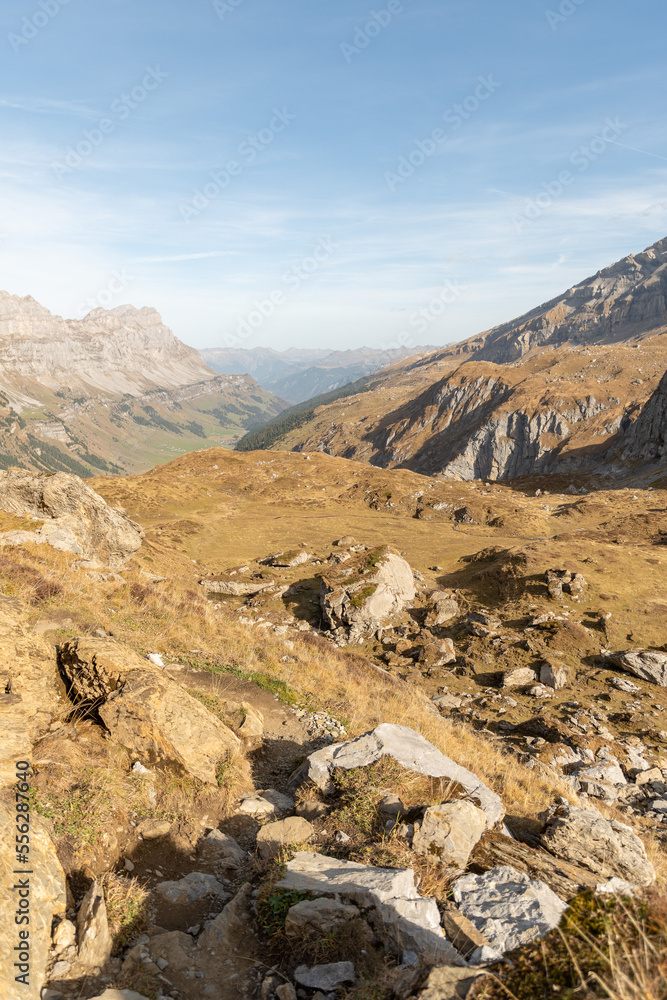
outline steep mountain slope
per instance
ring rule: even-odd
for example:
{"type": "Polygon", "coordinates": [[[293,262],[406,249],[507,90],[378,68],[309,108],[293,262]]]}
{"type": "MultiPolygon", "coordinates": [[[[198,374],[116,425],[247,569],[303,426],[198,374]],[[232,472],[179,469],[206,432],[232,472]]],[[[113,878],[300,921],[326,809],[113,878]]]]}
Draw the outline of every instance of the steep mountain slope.
{"type": "Polygon", "coordinates": [[[112,310],[95,309],[80,321],[56,317],[30,297],[21,298],[2,292],[0,296],[0,468],[18,464],[37,469],[90,475],[92,470],[138,471],[174,455],[208,444],[232,445],[242,435],[280,412],[285,405],[246,376],[219,376],[205,366],[198,352],[179,341],[154,309],[122,306],[112,310]]]}
{"type": "MultiPolygon", "coordinates": [[[[385,467],[401,466],[432,475],[441,474],[461,479],[482,478],[499,479],[545,472],[567,472],[609,462],[620,448],[622,467],[629,462],[630,449],[622,442],[667,369],[667,239],[641,254],[627,257],[527,315],[456,346],[410,362],[397,363],[374,377],[372,390],[317,408],[309,421],[280,435],[272,447],[308,451],[319,450],[385,467]]],[[[270,434],[271,424],[262,433],[270,434]]]]}
{"type": "Polygon", "coordinates": [[[260,385],[289,402],[295,404],[334,390],[401,359],[434,351],[434,346],[380,350],[364,347],[353,350],[337,351],[291,348],[282,352],[260,347],[251,349],[207,349],[200,352],[209,367],[223,374],[246,372],[252,375],[260,385]]]}

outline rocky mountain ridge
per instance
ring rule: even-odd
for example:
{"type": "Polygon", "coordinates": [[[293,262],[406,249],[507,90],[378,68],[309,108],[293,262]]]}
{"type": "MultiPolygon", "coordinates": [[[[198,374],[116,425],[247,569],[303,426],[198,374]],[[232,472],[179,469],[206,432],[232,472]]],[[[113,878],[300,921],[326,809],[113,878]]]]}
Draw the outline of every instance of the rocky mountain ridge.
{"type": "Polygon", "coordinates": [[[67,471],[82,475],[97,471],[132,471],[198,446],[199,441],[232,445],[241,435],[280,412],[285,406],[248,376],[220,376],[207,367],[196,350],[179,341],[154,309],[120,306],[111,310],[95,309],[82,320],[66,320],[52,314],[30,297],[21,298],[2,292],[0,296],[0,468],[21,465],[43,471],[67,471]]]}
{"type": "MultiPolygon", "coordinates": [[[[375,377],[371,389],[316,408],[308,420],[290,425],[290,410],[279,416],[275,427],[286,427],[271,446],[277,449],[319,450],[385,467],[403,467],[431,475],[468,479],[501,479],[538,473],[598,471],[616,475],[637,467],[638,454],[651,454],[660,474],[661,454],[647,446],[636,453],[639,437],[658,433],[660,404],[655,400],[638,428],[636,441],[630,430],[667,371],[667,239],[641,253],[627,258],[523,317],[456,346],[407,363],[398,362],[375,377]]],[[[242,445],[252,447],[252,435],[242,445]]]]}

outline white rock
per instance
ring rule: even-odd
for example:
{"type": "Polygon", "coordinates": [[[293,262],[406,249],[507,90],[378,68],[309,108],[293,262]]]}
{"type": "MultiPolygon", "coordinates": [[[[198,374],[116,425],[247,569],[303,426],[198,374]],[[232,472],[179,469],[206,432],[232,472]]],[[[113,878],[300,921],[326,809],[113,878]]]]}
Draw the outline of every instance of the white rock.
{"type": "Polygon", "coordinates": [[[163,659],[161,655],[157,653],[149,653],[146,658],[155,665],[159,667],[164,667],[165,665],[163,659]]]}
{"type": "Polygon", "coordinates": [[[667,688],[667,654],[653,650],[635,649],[621,652],[608,654],[605,659],[618,667],[646,680],[667,688]]]}
{"type": "Polygon", "coordinates": [[[437,855],[444,864],[465,868],[472,851],[486,830],[487,818],[485,813],[467,800],[456,800],[427,808],[420,826],[415,828],[412,846],[416,853],[422,855],[437,855]]]}
{"type": "Polygon", "coordinates": [[[440,914],[434,899],[420,897],[415,886],[414,871],[407,869],[384,869],[339,860],[308,852],[299,852],[288,864],[282,880],[276,885],[280,888],[323,895],[338,895],[364,909],[374,910],[382,923],[384,936],[398,955],[405,949],[427,954],[431,959],[464,966],[464,961],[444,937],[440,924],[440,914]]]}
{"type": "Polygon", "coordinates": [[[350,962],[339,962],[330,964],[310,967],[303,965],[298,967],[293,974],[298,984],[311,989],[319,989],[328,992],[334,991],[343,984],[354,982],[355,978],[355,966],[350,962]]]}
{"type": "Polygon", "coordinates": [[[272,789],[259,790],[242,798],[238,811],[243,814],[259,819],[266,818],[273,818],[287,814],[294,808],[294,800],[287,796],[272,789]]]}
{"type": "Polygon", "coordinates": [[[543,882],[534,880],[508,866],[491,869],[482,875],[466,875],[454,884],[453,897],[460,910],[488,940],[493,948],[503,954],[540,937],[558,925],[567,905],[543,882]]]}
{"type": "Polygon", "coordinates": [[[331,776],[335,768],[351,769],[371,765],[385,756],[390,756],[408,770],[433,777],[447,778],[461,785],[473,801],[477,801],[487,817],[488,828],[495,826],[504,817],[504,809],[500,797],[490,789],[473,773],[458,765],[415,731],[406,727],[389,724],[382,724],[372,731],[350,741],[326,747],[310,755],[296,774],[295,780],[303,776],[309,778],[325,793],[332,794],[335,789],[331,776]]]}

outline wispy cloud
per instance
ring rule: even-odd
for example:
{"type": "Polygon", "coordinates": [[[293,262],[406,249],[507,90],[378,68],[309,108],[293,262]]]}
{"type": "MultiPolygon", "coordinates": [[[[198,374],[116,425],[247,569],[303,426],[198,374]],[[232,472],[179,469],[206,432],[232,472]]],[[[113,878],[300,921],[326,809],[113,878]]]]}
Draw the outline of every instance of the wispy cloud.
{"type": "Polygon", "coordinates": [[[204,252],[196,253],[177,254],[169,256],[141,257],[131,259],[133,263],[167,263],[230,256],[238,256],[237,252],[233,250],[216,250],[204,252]]]}
{"type": "Polygon", "coordinates": [[[98,113],[82,102],[59,100],[41,97],[28,97],[6,96],[0,98],[0,107],[23,111],[36,114],[93,118],[98,113]]]}

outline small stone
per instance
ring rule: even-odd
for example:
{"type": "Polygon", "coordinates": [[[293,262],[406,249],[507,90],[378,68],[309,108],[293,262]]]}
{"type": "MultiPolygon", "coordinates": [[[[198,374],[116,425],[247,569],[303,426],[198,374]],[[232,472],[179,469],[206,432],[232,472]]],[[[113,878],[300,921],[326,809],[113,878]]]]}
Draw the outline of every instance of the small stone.
{"type": "Polygon", "coordinates": [[[337,843],[344,844],[349,843],[351,838],[343,831],[337,831],[334,836],[334,838],[337,843]]]}
{"type": "Polygon", "coordinates": [[[135,867],[134,863],[129,859],[127,857],[124,861],[124,870],[130,872],[134,871],[135,867]]]}
{"type": "Polygon", "coordinates": [[[335,991],[338,987],[355,981],[355,968],[351,962],[340,962],[310,967],[303,965],[298,967],[294,973],[296,981],[301,985],[311,989],[318,989],[326,991],[335,991]]]}
{"type": "Polygon", "coordinates": [[[144,840],[155,840],[166,836],[169,832],[171,828],[171,822],[164,820],[165,821],[150,819],[144,822],[139,826],[138,831],[144,840]]]}

